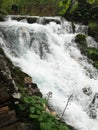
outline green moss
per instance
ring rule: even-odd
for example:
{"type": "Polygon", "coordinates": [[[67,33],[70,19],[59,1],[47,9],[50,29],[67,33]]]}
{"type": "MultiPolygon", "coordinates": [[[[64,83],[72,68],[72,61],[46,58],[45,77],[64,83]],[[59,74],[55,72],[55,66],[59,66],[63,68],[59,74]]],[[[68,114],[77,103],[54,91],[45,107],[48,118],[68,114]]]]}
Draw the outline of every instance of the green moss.
{"type": "Polygon", "coordinates": [[[75,13],[78,9],[78,1],[76,1],[71,8],[69,12],[70,15],[74,14],[74,11],[75,13]]]}
{"type": "Polygon", "coordinates": [[[86,49],[87,55],[91,60],[96,61],[98,60],[98,49],[94,48],[90,48],[90,47],[86,49]]]}
{"type": "Polygon", "coordinates": [[[75,43],[76,41],[77,45],[81,51],[83,55],[84,53],[85,55],[85,51],[87,47],[86,35],[82,34],[77,34],[75,38],[75,43]]]}
{"type": "Polygon", "coordinates": [[[98,49],[97,49],[93,47],[88,47],[87,45],[86,36],[83,34],[78,34],[77,36],[76,34],[75,41],[77,44],[77,45],[81,51],[82,54],[88,57],[88,61],[91,60],[93,61],[93,65],[97,70],[98,68],[98,49]]]}
{"type": "Polygon", "coordinates": [[[98,61],[95,61],[94,64],[93,64],[96,69],[98,69],[98,61]]]}
{"type": "Polygon", "coordinates": [[[84,41],[86,41],[86,36],[84,34],[78,34],[76,35],[75,40],[77,43],[80,43],[81,45],[83,44],[83,45],[86,45],[87,46],[87,44],[83,43],[84,41]],[[83,42],[82,41],[83,41],[83,42]]]}
{"type": "Polygon", "coordinates": [[[12,78],[14,79],[18,87],[19,86],[24,87],[25,83],[24,82],[24,78],[29,75],[25,74],[27,73],[22,72],[20,68],[19,67],[15,67],[9,59],[4,53],[4,52],[0,47],[0,53],[3,57],[2,56],[3,60],[5,60],[7,65],[9,68],[10,69],[12,78]]]}
{"type": "Polygon", "coordinates": [[[93,22],[89,24],[88,27],[88,35],[89,35],[95,38],[96,41],[98,41],[98,24],[94,22],[93,24],[93,22]]]}
{"type": "Polygon", "coordinates": [[[69,129],[66,124],[62,123],[61,121],[56,118],[57,117],[53,115],[46,111],[46,106],[47,100],[39,97],[37,96],[31,96],[33,97],[26,95],[22,97],[21,100],[20,104],[18,104],[18,109],[22,112],[20,113],[24,112],[28,114],[25,114],[29,120],[30,119],[33,123],[34,120],[38,122],[40,128],[38,129],[41,130],[69,130],[69,129]]]}

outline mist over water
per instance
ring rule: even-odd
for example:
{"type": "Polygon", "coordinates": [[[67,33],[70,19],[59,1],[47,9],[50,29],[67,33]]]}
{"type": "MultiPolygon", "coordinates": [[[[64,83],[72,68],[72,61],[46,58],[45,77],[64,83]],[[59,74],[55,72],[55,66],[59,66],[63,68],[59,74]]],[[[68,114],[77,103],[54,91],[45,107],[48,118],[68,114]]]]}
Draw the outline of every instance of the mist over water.
{"type": "MultiPolygon", "coordinates": [[[[63,120],[78,130],[98,130],[98,97],[95,103],[92,108],[94,112],[92,113],[91,107],[89,107],[96,93],[98,93],[98,72],[92,65],[87,62],[87,57],[83,56],[77,46],[74,40],[76,35],[79,33],[87,33],[87,27],[83,25],[75,25],[75,33],[73,33],[72,27],[71,23],[65,20],[61,21],[61,24],[56,24],[55,22],[51,22],[42,26],[41,22],[37,23],[29,24],[24,21],[17,22],[17,21],[8,20],[8,21],[0,23],[0,45],[4,50],[6,54],[16,66],[18,66],[25,72],[31,76],[33,81],[37,83],[44,97],[45,97],[48,92],[53,92],[52,97],[49,103],[52,108],[60,115],[61,115],[63,111],[70,96],[72,95],[71,99],[63,116],[63,120]],[[84,88],[88,88],[91,93],[88,95],[83,92],[84,88]],[[92,119],[90,115],[96,113],[96,118],[92,119]]],[[[87,37],[88,44],[91,46],[97,47],[97,43],[91,38],[87,37]]]]}

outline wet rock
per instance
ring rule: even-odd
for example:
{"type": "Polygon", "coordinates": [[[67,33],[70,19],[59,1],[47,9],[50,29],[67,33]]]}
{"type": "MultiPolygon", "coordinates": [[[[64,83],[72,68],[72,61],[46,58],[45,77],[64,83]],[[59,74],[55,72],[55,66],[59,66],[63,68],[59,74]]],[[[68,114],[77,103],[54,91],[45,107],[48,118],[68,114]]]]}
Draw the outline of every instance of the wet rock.
{"type": "Polygon", "coordinates": [[[98,107],[98,93],[95,93],[94,97],[91,103],[92,105],[93,103],[96,107],[97,109],[98,107]]]}
{"type": "Polygon", "coordinates": [[[15,92],[12,96],[14,97],[12,98],[19,99],[21,98],[21,95],[18,91],[16,94],[15,92]]]}
{"type": "Polygon", "coordinates": [[[9,100],[10,96],[6,90],[1,88],[0,91],[0,104],[9,100]]]}
{"type": "MultiPolygon", "coordinates": [[[[1,128],[11,123],[13,123],[17,121],[17,118],[15,116],[15,111],[9,111],[10,112],[6,113],[6,115],[3,115],[5,116],[0,119],[0,128],[1,128]]],[[[2,113],[1,112],[1,114],[2,114],[2,113]]]]}
{"type": "Polygon", "coordinates": [[[23,15],[25,16],[17,15],[11,15],[11,17],[10,15],[11,19],[19,21],[26,19],[28,23],[36,23],[39,17],[37,16],[29,16],[23,15]]]}
{"type": "Polygon", "coordinates": [[[81,34],[77,34],[75,38],[75,42],[79,44],[76,44],[80,47],[78,48],[84,47],[82,48],[87,47],[86,36],[87,35],[81,34]]]}
{"type": "Polygon", "coordinates": [[[23,128],[24,126],[25,130],[40,130],[40,126],[39,122],[33,122],[32,124],[30,123],[23,123],[23,128]]]}
{"type": "Polygon", "coordinates": [[[26,83],[26,86],[28,95],[29,95],[33,96],[31,95],[42,97],[42,93],[40,91],[37,86],[37,84],[33,83],[26,83]]]}
{"type": "Polygon", "coordinates": [[[98,93],[95,93],[95,94],[91,103],[89,106],[88,115],[89,113],[90,118],[95,119],[97,118],[97,114],[98,104],[98,93]]]}
{"type": "Polygon", "coordinates": [[[43,17],[39,19],[38,22],[44,25],[47,24],[49,24],[51,22],[55,22],[57,24],[61,24],[61,21],[58,19],[45,17],[43,17]]]}
{"type": "Polygon", "coordinates": [[[6,126],[0,129],[1,130],[27,130],[23,128],[21,124],[22,123],[14,123],[16,124],[12,124],[8,126],[6,126]]]}
{"type": "Polygon", "coordinates": [[[31,95],[32,97],[32,95],[42,97],[42,94],[38,88],[37,84],[32,82],[32,78],[28,76],[27,75],[24,79],[25,84],[27,93],[29,94],[27,95],[31,95]]]}
{"type": "Polygon", "coordinates": [[[36,23],[38,19],[37,17],[32,17],[34,18],[28,17],[27,20],[27,22],[33,24],[31,23],[36,23]]]}
{"type": "Polygon", "coordinates": [[[10,67],[9,69],[9,65],[12,65],[8,63],[10,62],[9,61],[4,54],[2,49],[0,47],[0,87],[3,87],[3,89],[5,85],[5,88],[11,92],[12,93],[15,91],[19,90],[18,89],[15,82],[12,77],[10,67]]]}
{"type": "Polygon", "coordinates": [[[1,22],[5,21],[5,19],[4,15],[0,14],[0,20],[1,22]]]}
{"type": "Polygon", "coordinates": [[[86,88],[88,87],[86,87],[82,89],[84,94],[90,96],[92,93],[92,91],[90,87],[86,88]]]}
{"type": "MultiPolygon", "coordinates": [[[[19,21],[26,19],[28,23],[32,24],[33,23],[47,24],[49,24],[49,22],[54,22],[58,24],[62,23],[60,21],[60,19],[56,18],[48,17],[44,17],[32,16],[22,15],[24,16],[18,15],[10,15],[11,19],[19,21]]],[[[9,17],[9,16],[8,15],[8,17],[9,17]]]]}
{"type": "Polygon", "coordinates": [[[32,78],[31,77],[27,77],[27,75],[24,79],[25,84],[32,83],[32,78]]]}
{"type": "Polygon", "coordinates": [[[90,105],[89,108],[88,114],[90,118],[95,119],[97,118],[97,111],[94,105],[90,105]]]}

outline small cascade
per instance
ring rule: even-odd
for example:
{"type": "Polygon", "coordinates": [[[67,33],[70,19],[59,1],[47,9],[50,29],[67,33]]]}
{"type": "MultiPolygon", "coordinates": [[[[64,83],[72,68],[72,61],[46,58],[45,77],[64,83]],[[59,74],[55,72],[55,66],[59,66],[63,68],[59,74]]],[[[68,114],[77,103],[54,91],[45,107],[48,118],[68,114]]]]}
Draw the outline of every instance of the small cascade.
{"type": "MultiPolygon", "coordinates": [[[[52,97],[49,101],[50,106],[57,112],[59,116],[61,116],[70,96],[71,96],[70,102],[68,104],[65,112],[62,117],[63,120],[78,130],[98,130],[98,71],[87,61],[87,57],[82,55],[75,42],[75,36],[79,33],[87,34],[87,26],[83,25],[74,24],[63,19],[59,17],[55,17],[51,18],[47,17],[43,17],[41,18],[36,16],[31,22],[32,23],[28,22],[28,19],[31,20],[29,15],[24,17],[27,21],[22,20],[18,15],[18,22],[12,15],[12,19],[0,23],[0,45],[4,50],[5,54],[9,57],[13,64],[20,67],[21,69],[32,77],[33,81],[37,83],[44,97],[45,97],[48,92],[52,92],[52,97]]],[[[87,41],[89,46],[93,46],[97,48],[97,44],[92,38],[88,36],[87,41]]]]}

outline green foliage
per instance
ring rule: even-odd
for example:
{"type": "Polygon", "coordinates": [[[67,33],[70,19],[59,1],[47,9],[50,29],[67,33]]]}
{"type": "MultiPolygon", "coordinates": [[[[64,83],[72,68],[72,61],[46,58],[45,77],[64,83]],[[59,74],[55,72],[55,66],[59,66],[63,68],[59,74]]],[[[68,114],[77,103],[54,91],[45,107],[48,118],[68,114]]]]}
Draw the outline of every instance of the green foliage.
{"type": "Polygon", "coordinates": [[[91,22],[88,26],[88,34],[93,37],[94,37],[97,42],[98,40],[98,24],[94,22],[91,22]]]}
{"type": "Polygon", "coordinates": [[[35,120],[40,123],[40,130],[69,130],[67,126],[59,121],[59,120],[56,119],[56,117],[47,112],[46,111],[45,104],[47,103],[46,99],[41,98],[36,96],[30,96],[24,95],[26,96],[22,97],[20,104],[18,104],[18,108],[21,112],[23,111],[24,113],[24,110],[26,114],[27,113],[29,119],[33,121],[34,120],[35,120]]]}
{"type": "Polygon", "coordinates": [[[93,65],[94,65],[97,70],[98,68],[98,61],[95,61],[93,65]]]}
{"type": "Polygon", "coordinates": [[[97,70],[98,68],[98,49],[97,49],[93,47],[88,47],[87,45],[86,36],[82,34],[78,34],[77,36],[76,34],[75,42],[79,43],[77,45],[81,51],[82,54],[87,56],[88,58],[88,59],[92,60],[93,65],[97,70]]]}
{"type": "Polygon", "coordinates": [[[71,2],[71,0],[60,0],[59,4],[60,10],[59,14],[62,15],[66,14],[68,9],[69,9],[71,2]]]}
{"type": "Polygon", "coordinates": [[[1,10],[7,10],[5,11],[10,12],[12,4],[14,3],[14,0],[1,0],[0,2],[0,6],[1,10]]]}
{"type": "Polygon", "coordinates": [[[68,127],[64,126],[65,125],[61,125],[60,128],[60,130],[69,130],[68,127]]]}
{"type": "Polygon", "coordinates": [[[8,13],[6,10],[0,9],[0,14],[5,15],[9,14],[8,13]]]}
{"type": "Polygon", "coordinates": [[[76,1],[72,0],[60,0],[59,4],[59,8],[60,8],[59,14],[64,16],[69,20],[81,22],[87,24],[90,22],[88,21],[97,21],[98,23],[98,7],[97,9],[98,4],[98,0],[74,0],[76,1]]]}
{"type": "Polygon", "coordinates": [[[72,14],[78,10],[78,1],[74,1],[76,2],[72,5],[72,7],[69,12],[71,14],[72,14]]]}
{"type": "Polygon", "coordinates": [[[98,6],[98,0],[95,0],[95,5],[98,6]]]}
{"type": "Polygon", "coordinates": [[[87,48],[86,52],[87,52],[88,57],[94,61],[97,61],[98,59],[98,49],[91,47],[93,48],[88,47],[90,48],[87,48]]]}
{"type": "Polygon", "coordinates": [[[8,13],[13,14],[24,14],[28,15],[26,14],[33,15],[47,15],[45,14],[50,15],[58,15],[56,14],[58,11],[58,4],[59,0],[1,0],[0,3],[0,9],[4,10],[5,9],[8,13]],[[14,7],[16,6],[16,8],[15,8],[11,8],[13,7],[14,4],[14,7]]]}

